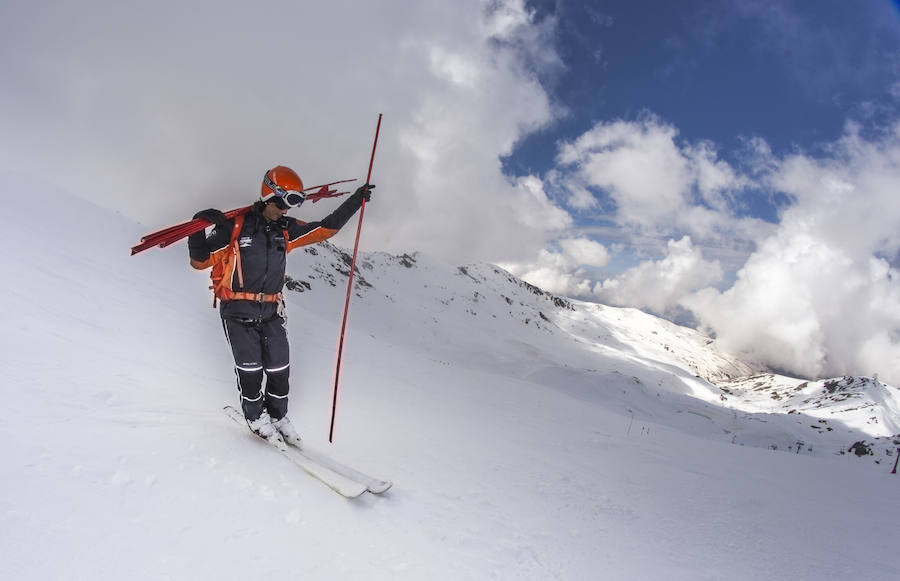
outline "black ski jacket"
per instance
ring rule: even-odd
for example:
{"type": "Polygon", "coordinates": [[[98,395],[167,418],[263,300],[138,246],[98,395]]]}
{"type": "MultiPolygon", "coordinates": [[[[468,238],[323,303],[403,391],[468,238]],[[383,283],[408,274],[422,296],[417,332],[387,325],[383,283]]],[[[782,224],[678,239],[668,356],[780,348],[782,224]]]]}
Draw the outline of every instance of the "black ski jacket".
{"type": "MultiPolygon", "coordinates": [[[[244,217],[240,232],[233,238],[235,218],[216,226],[207,237],[202,231],[189,237],[190,265],[199,270],[216,266],[220,262],[226,265],[223,277],[226,293],[239,292],[273,295],[281,292],[285,282],[286,255],[296,248],[320,242],[334,236],[360,208],[362,201],[362,192],[349,197],[336,210],[320,221],[306,223],[289,216],[275,222],[268,222],[262,214],[263,204],[259,201],[244,217]],[[239,260],[232,260],[235,252],[239,252],[239,260]],[[235,263],[239,264],[240,276],[235,263]]],[[[279,303],[248,300],[232,300],[222,299],[220,310],[222,318],[256,321],[268,320],[278,314],[279,303]]]]}

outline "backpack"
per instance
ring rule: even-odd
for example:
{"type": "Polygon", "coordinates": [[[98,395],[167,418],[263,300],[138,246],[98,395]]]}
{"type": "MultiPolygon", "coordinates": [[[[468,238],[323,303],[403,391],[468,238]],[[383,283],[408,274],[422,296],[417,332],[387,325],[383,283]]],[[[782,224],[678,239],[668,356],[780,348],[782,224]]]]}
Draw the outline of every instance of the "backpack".
{"type": "MultiPolygon", "coordinates": [[[[236,299],[236,294],[245,295],[249,294],[244,292],[235,292],[231,287],[230,282],[237,270],[239,288],[244,286],[240,251],[238,240],[244,223],[245,213],[235,217],[229,245],[224,257],[213,265],[210,276],[212,284],[209,288],[213,291],[213,308],[217,307],[218,300],[226,301],[236,299]]],[[[286,227],[283,231],[286,246],[289,236],[286,227]]],[[[242,296],[240,298],[247,298],[242,296]]]]}
{"type": "Polygon", "coordinates": [[[209,288],[213,291],[213,308],[217,307],[217,300],[230,300],[233,291],[227,283],[232,279],[235,269],[237,269],[240,285],[243,286],[243,279],[240,264],[240,253],[237,241],[243,226],[245,215],[236,216],[232,231],[229,246],[223,259],[214,264],[210,275],[212,284],[209,288]]]}

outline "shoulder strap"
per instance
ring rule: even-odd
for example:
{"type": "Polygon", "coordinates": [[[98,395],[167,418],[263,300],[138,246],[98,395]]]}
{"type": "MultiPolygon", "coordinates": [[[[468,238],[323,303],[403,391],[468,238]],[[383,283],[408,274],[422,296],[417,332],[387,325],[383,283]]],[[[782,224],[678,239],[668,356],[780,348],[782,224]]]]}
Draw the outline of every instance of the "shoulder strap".
{"type": "Polygon", "coordinates": [[[235,258],[235,267],[237,271],[240,287],[244,287],[240,253],[240,249],[237,240],[240,234],[244,220],[244,215],[240,215],[235,218],[235,222],[231,238],[231,244],[235,258]]]}
{"type": "Polygon", "coordinates": [[[223,261],[215,265],[210,275],[213,283],[210,287],[213,292],[213,308],[217,307],[217,302],[219,298],[227,298],[231,291],[226,285],[226,278],[230,281],[232,275],[235,269],[237,269],[240,287],[243,287],[243,279],[240,260],[240,250],[237,242],[243,225],[245,216],[242,214],[235,217],[229,245],[229,249],[223,261]],[[230,268],[230,263],[234,259],[234,269],[230,268]]]}
{"type": "Polygon", "coordinates": [[[241,214],[235,217],[235,221],[231,236],[231,243],[235,242],[239,236],[245,219],[245,214],[241,214]]]}

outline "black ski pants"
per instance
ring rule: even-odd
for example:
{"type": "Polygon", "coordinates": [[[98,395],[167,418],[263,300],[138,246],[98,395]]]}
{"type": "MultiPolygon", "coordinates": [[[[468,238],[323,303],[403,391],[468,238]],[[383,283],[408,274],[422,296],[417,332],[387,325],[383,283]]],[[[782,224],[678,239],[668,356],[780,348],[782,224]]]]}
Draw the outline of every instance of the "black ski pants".
{"type": "Polygon", "coordinates": [[[235,360],[235,372],[244,415],[250,421],[257,420],[265,409],[274,421],[286,416],[288,405],[289,381],[289,347],[284,319],[278,315],[268,320],[261,321],[253,320],[223,319],[224,330],[235,360]],[[264,375],[266,379],[264,390],[263,385],[264,375]]]}

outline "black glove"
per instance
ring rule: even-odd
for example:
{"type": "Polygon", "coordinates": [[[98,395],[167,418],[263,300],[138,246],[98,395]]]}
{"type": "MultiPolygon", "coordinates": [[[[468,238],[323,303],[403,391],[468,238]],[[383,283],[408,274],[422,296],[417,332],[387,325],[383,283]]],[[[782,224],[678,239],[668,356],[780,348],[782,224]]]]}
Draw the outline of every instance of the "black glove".
{"type": "Polygon", "coordinates": [[[217,226],[227,222],[228,220],[224,213],[217,209],[211,208],[197,212],[193,217],[195,219],[203,219],[217,226]]]}
{"type": "Polygon", "coordinates": [[[204,229],[190,235],[188,238],[188,243],[189,253],[192,258],[202,261],[208,258],[209,252],[206,246],[206,237],[204,229]]]}
{"type": "Polygon", "coordinates": [[[371,198],[371,190],[375,188],[376,186],[372,184],[365,184],[357,189],[355,192],[355,195],[360,195],[368,202],[371,198]]]}

